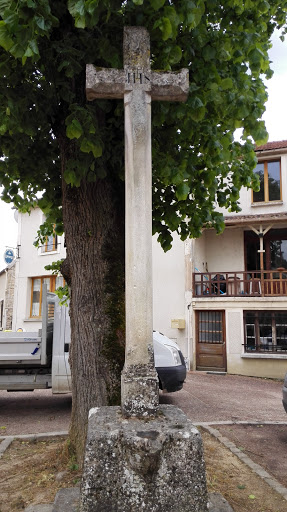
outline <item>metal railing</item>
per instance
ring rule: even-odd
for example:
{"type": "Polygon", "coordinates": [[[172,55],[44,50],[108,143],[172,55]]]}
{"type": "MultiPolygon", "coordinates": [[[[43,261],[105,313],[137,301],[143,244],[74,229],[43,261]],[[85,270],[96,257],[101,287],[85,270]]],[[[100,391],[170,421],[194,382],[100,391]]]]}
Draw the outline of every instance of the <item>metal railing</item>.
{"type": "Polygon", "coordinates": [[[264,344],[260,343],[255,345],[255,344],[246,343],[242,346],[244,346],[244,352],[247,353],[261,352],[266,353],[283,353],[287,354],[287,344],[282,343],[281,344],[279,340],[276,345],[270,343],[268,344],[264,344]]]}
{"type": "Polygon", "coordinates": [[[283,296],[287,295],[287,270],[283,269],[276,270],[254,271],[218,272],[207,272],[203,273],[197,272],[193,273],[193,295],[196,297],[218,297],[231,296],[235,297],[252,296],[283,296]]]}

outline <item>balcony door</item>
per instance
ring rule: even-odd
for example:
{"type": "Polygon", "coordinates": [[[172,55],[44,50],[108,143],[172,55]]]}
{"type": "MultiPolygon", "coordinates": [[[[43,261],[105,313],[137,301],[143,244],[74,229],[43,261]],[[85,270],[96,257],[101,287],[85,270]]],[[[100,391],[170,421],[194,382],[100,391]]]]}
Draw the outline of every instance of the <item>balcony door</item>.
{"type": "Polygon", "coordinates": [[[225,322],[225,315],[224,311],[198,311],[196,314],[196,369],[203,371],[226,371],[226,357],[225,322]]]}
{"type": "MultiPolygon", "coordinates": [[[[287,229],[271,229],[264,237],[264,270],[275,270],[278,268],[283,268],[287,269],[287,229]]],[[[258,251],[259,249],[259,237],[253,231],[245,231],[245,251],[246,271],[253,272],[260,269],[260,259],[258,251]]]]}

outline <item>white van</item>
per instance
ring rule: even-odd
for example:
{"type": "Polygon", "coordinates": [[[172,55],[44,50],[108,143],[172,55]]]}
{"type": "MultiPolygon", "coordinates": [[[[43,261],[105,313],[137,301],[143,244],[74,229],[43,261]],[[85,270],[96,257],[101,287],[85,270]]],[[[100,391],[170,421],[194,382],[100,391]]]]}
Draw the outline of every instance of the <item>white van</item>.
{"type": "MultiPolygon", "coordinates": [[[[71,374],[69,362],[70,332],[70,320],[68,308],[60,306],[58,299],[53,293],[43,293],[43,308],[42,329],[38,332],[19,332],[15,333],[9,332],[0,333],[0,389],[12,391],[31,391],[35,389],[43,389],[52,388],[52,393],[67,393],[71,391],[71,374]]],[[[186,370],[183,357],[177,345],[172,341],[158,332],[153,333],[155,365],[158,373],[160,388],[169,392],[181,390],[186,374],[186,370]]]]}
{"type": "Polygon", "coordinates": [[[154,331],[153,336],[154,353],[155,367],[157,371],[159,379],[159,388],[168,392],[173,392],[181,390],[186,377],[186,367],[183,355],[180,350],[177,344],[161,333],[154,331]]]}

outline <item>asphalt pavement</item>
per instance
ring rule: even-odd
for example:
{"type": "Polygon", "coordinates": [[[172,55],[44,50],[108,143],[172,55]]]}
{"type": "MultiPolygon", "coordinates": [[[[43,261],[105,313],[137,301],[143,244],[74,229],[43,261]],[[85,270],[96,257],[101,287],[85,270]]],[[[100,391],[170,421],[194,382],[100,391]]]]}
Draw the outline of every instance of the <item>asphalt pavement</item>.
{"type": "MultiPolygon", "coordinates": [[[[270,421],[287,422],[287,416],[282,405],[282,381],[231,375],[210,374],[203,372],[189,372],[182,391],[168,394],[162,392],[160,398],[161,403],[173,404],[181,408],[194,423],[228,421],[270,421]]],[[[52,395],[51,390],[37,390],[33,392],[14,392],[0,391],[0,436],[27,434],[68,430],[71,410],[71,395],[52,395]]]]}
{"type": "Polygon", "coordinates": [[[235,421],[278,421],[287,422],[287,416],[282,405],[282,391],[283,381],[232,375],[201,372],[189,372],[183,388],[180,392],[161,395],[161,402],[176,405],[181,408],[190,419],[196,424],[204,422],[235,421]]]}

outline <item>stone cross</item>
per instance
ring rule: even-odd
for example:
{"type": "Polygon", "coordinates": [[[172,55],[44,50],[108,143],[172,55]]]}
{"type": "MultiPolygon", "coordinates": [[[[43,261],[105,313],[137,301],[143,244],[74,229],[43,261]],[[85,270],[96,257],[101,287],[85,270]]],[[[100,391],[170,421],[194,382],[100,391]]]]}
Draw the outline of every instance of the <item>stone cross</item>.
{"type": "Polygon", "coordinates": [[[158,390],[158,380],[153,360],[152,279],[152,175],[151,152],[151,100],[183,101],[187,99],[189,85],[187,68],[177,72],[159,72],[151,71],[150,62],[150,43],[148,31],[142,27],[125,27],[123,44],[124,66],[123,70],[99,68],[87,64],[86,77],[86,94],[88,100],[103,98],[124,98],[125,126],[125,268],[126,294],[126,352],[125,365],[122,374],[122,412],[125,417],[135,416],[140,418],[155,415],[159,405],[158,390]]]}

